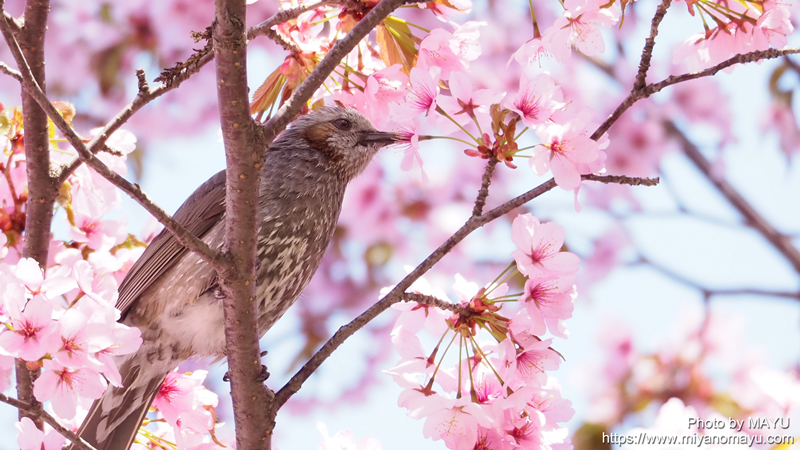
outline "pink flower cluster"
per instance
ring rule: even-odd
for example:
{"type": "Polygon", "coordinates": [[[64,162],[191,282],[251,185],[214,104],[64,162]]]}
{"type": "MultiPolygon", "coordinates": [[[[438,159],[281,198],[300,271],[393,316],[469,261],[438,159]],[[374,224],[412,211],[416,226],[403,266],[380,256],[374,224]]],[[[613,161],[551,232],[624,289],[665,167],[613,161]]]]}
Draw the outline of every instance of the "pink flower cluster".
{"type": "Polygon", "coordinates": [[[536,37],[529,41],[513,54],[512,58],[517,60],[522,66],[539,65],[544,58],[552,56],[559,62],[564,63],[571,55],[572,46],[587,56],[592,56],[605,51],[605,44],[599,27],[610,27],[619,21],[621,12],[617,5],[597,0],[567,0],[563,3],[564,9],[562,16],[556,19],[551,26],[547,28],[541,37],[536,37]]]}
{"type": "MultiPolygon", "coordinates": [[[[562,398],[559,383],[545,372],[556,370],[560,364],[560,355],[550,347],[553,339],[541,339],[548,327],[555,336],[567,337],[563,321],[571,316],[578,259],[575,255],[560,251],[563,244],[563,229],[553,224],[541,224],[529,214],[515,218],[512,234],[518,249],[514,254],[517,264],[509,267],[493,282],[481,289],[457,275],[455,288],[461,309],[454,313],[426,304],[408,303],[395,306],[401,311],[392,333],[392,340],[402,360],[387,373],[403,388],[398,404],[408,409],[409,418],[425,419],[424,437],[443,440],[450,449],[571,449],[566,427],[561,426],[574,414],[570,401],[562,398]],[[510,279],[517,271],[529,278],[522,294],[508,294],[509,287],[500,278],[510,279]],[[426,352],[419,334],[426,329],[436,343],[432,351],[426,352]],[[450,350],[457,341],[458,351],[450,350]],[[524,308],[512,308],[521,302],[524,308]],[[488,333],[492,341],[483,341],[488,333]]],[[[445,294],[430,287],[422,278],[412,287],[412,291],[450,302],[445,294]]]]}
{"type": "Polygon", "coordinates": [[[154,430],[144,428],[139,431],[138,444],[132,448],[175,448],[193,450],[209,450],[224,446],[215,437],[216,417],[215,407],[218,403],[218,396],[205,388],[202,384],[207,375],[207,371],[200,370],[189,373],[180,373],[176,370],[170,373],[156,396],[153,405],[159,412],[158,417],[164,421],[156,421],[159,427],[154,430]]]}
{"type": "MultiPolygon", "coordinates": [[[[108,383],[121,387],[121,379],[113,357],[137,351],[141,343],[139,330],[116,323],[120,313],[114,307],[116,296],[116,284],[110,274],[95,277],[93,269],[83,259],[70,266],[59,266],[50,270],[45,277],[35,260],[21,259],[15,266],[0,264],[0,322],[3,326],[0,336],[0,350],[4,355],[22,359],[33,367],[43,367],[43,372],[34,384],[34,395],[39,402],[50,401],[55,415],[70,421],[76,416],[79,403],[99,398],[104,392],[108,383]],[[98,289],[102,285],[109,289],[98,289]]],[[[7,360],[6,370],[11,370],[11,360],[7,360]]]]}
{"type": "MultiPolygon", "coordinates": [[[[4,138],[9,163],[0,169],[7,172],[3,180],[12,180],[13,191],[8,183],[0,184],[0,197],[6,199],[0,218],[7,217],[0,240],[0,392],[8,387],[16,358],[26,361],[29,367],[43,369],[32,390],[36,399],[49,405],[56,417],[74,426],[79,423],[92,401],[101,397],[108,385],[121,386],[122,381],[114,358],[137,351],[142,342],[139,330],[116,322],[121,315],[115,307],[118,284],[151,236],[141,240],[128,233],[124,220],[108,220],[105,215],[121,206],[120,194],[110,183],[86,166],[79,167],[69,178],[58,200],[68,225],[68,240],[55,239],[51,241],[46,273],[34,259],[20,257],[24,236],[15,216],[20,216],[23,224],[25,212],[22,194],[27,192],[24,154],[16,143],[22,136],[16,129],[14,110],[5,110],[12,124],[4,138]]],[[[184,448],[213,448],[217,396],[203,387],[204,370],[191,374],[170,373],[155,402],[170,430],[142,431],[141,438],[184,448]]],[[[130,133],[119,131],[110,137],[107,145],[118,154],[99,153],[97,157],[122,175],[126,172],[125,158],[135,147],[136,139],[130,133]]],[[[33,423],[26,419],[17,423],[20,447],[26,448],[60,449],[65,439],[55,432],[33,432],[33,423]]],[[[75,156],[74,152],[60,150],[52,155],[58,163],[65,163],[75,156]]]]}
{"type": "MultiPolygon", "coordinates": [[[[21,258],[25,214],[23,193],[27,192],[24,152],[19,144],[23,137],[19,110],[11,108],[2,112],[9,124],[3,137],[3,148],[8,157],[2,168],[9,183],[0,184],[0,195],[4,200],[4,210],[0,217],[9,218],[3,225],[0,237],[0,347],[0,390],[7,388],[15,358],[26,361],[29,367],[44,369],[35,383],[33,393],[37,400],[48,403],[57,417],[69,421],[78,418],[91,401],[103,395],[108,383],[120,387],[121,379],[114,357],[136,351],[141,343],[139,330],[116,323],[120,312],[114,307],[117,297],[117,282],[124,274],[130,261],[141,253],[136,247],[137,239],[126,232],[124,222],[103,219],[104,214],[120,206],[119,193],[106,181],[84,166],[76,170],[62,189],[59,204],[65,211],[71,240],[51,240],[46,273],[33,258],[21,258]]],[[[135,139],[129,132],[117,131],[107,143],[118,155],[103,154],[97,155],[115,170],[125,173],[125,156],[134,149],[135,139]]],[[[52,156],[59,164],[73,159],[76,153],[59,150],[52,156]]],[[[69,110],[70,106],[60,103],[59,107],[69,110]]]]}
{"type": "Polygon", "coordinates": [[[578,270],[579,258],[570,252],[561,251],[564,241],[564,229],[553,223],[540,223],[538,219],[530,214],[517,216],[512,225],[512,239],[517,247],[516,251],[512,253],[520,273],[527,277],[523,294],[520,299],[524,304],[532,322],[531,334],[543,335],[546,328],[555,336],[566,338],[568,334],[563,322],[572,316],[576,275],[578,270]]]}
{"type": "MultiPolygon", "coordinates": [[[[721,7],[711,15],[718,26],[712,28],[706,27],[705,32],[691,36],[675,48],[673,55],[673,64],[684,64],[689,71],[697,71],[714,65],[737,54],[772,48],[782,48],[787,44],[787,37],[793,31],[788,4],[770,0],[762,2],[719,2],[721,7]]],[[[696,2],[687,1],[688,10],[694,15],[694,8],[701,9],[701,14],[709,8],[699,8],[696,2]]]]}

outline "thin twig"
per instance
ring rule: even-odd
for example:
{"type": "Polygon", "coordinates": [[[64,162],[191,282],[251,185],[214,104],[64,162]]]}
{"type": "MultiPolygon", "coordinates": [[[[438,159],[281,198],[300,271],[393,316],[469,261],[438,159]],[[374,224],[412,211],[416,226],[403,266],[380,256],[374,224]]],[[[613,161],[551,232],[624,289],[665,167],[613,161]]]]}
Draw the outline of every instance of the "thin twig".
{"type": "Polygon", "coordinates": [[[637,101],[648,97],[658,92],[671,85],[690,80],[714,75],[720,71],[737,64],[742,64],[781,57],[792,54],[800,53],[800,48],[788,48],[786,49],[772,49],[739,54],[707,69],[701,71],[671,76],[660,82],[650,84],[639,90],[633,91],[597,129],[591,137],[594,140],[599,139],[616,121],[619,117],[637,101]]]}
{"type": "Polygon", "coordinates": [[[17,71],[9,67],[9,66],[2,62],[0,62],[0,72],[2,72],[10,76],[15,79],[19,82],[22,82],[22,75],[17,71]]]}
{"type": "Polygon", "coordinates": [[[498,161],[494,155],[491,155],[486,165],[478,195],[475,201],[472,213],[472,217],[477,217],[481,215],[487,199],[489,191],[489,187],[494,170],[498,161]]]}
{"type": "MultiPolygon", "coordinates": [[[[340,328],[306,363],[276,394],[271,414],[273,418],[277,411],[302,385],[333,352],[348,338],[392,305],[402,300],[408,288],[473,231],[556,187],[555,179],[550,179],[533,189],[501,205],[478,217],[470,217],[463,226],[452,235],[404,278],[388,293],[359,316],[340,328]]],[[[658,182],[653,179],[639,179],[631,177],[584,175],[584,179],[596,181],[650,186],[658,182]]]]}
{"type": "Polygon", "coordinates": [[[264,21],[250,28],[247,33],[247,39],[254,39],[255,37],[265,35],[267,30],[271,29],[275,25],[283,23],[296,18],[305,12],[325,6],[336,5],[339,0],[324,0],[314,4],[303,5],[293,8],[279,11],[271,17],[264,21]]]}
{"type": "MultiPolygon", "coordinates": [[[[76,150],[80,158],[107,180],[124,191],[141,205],[173,234],[180,243],[188,249],[197,253],[205,261],[212,265],[215,269],[224,270],[227,265],[222,259],[218,257],[218,253],[201,240],[192,234],[150,199],[137,184],[133,184],[109,168],[92,153],[73,129],[59,113],[48,99],[34,78],[16,39],[11,32],[5,21],[0,21],[0,28],[19,67],[23,80],[23,87],[36,101],[47,114],[65,138],[76,150]]],[[[92,142],[99,142],[99,136],[92,142]]]]}
{"type": "Polygon", "coordinates": [[[49,425],[56,431],[73,443],[75,449],[84,450],[95,450],[95,448],[69,429],[60,424],[57,419],[45,411],[20,400],[5,395],[0,392],[0,401],[40,418],[49,425]]]}
{"type": "Polygon", "coordinates": [[[6,11],[3,11],[3,15],[11,30],[15,34],[19,32],[21,28],[21,24],[12,16],[6,11]]]}
{"type": "Polygon", "coordinates": [[[449,311],[462,316],[469,316],[470,312],[469,309],[457,304],[452,303],[430,295],[415,293],[404,293],[401,298],[402,301],[407,302],[415,302],[422,305],[434,306],[440,309],[449,311]]]}
{"type": "Polygon", "coordinates": [[[659,177],[650,178],[646,177],[633,177],[618,175],[602,175],[588,174],[582,176],[582,180],[587,181],[595,181],[607,184],[621,184],[635,186],[656,186],[661,182],[659,177]]]}
{"type": "Polygon", "coordinates": [[[270,28],[266,28],[263,32],[264,35],[268,37],[274,42],[281,47],[286,51],[293,55],[301,54],[301,49],[295,44],[289,40],[285,39],[274,30],[270,28]]]}
{"type": "Polygon", "coordinates": [[[652,19],[650,33],[647,39],[641,55],[638,71],[635,80],[632,91],[637,91],[645,87],[646,83],[646,76],[651,64],[652,55],[656,37],[658,33],[658,27],[665,16],[672,0],[662,0],[656,11],[652,19]]]}

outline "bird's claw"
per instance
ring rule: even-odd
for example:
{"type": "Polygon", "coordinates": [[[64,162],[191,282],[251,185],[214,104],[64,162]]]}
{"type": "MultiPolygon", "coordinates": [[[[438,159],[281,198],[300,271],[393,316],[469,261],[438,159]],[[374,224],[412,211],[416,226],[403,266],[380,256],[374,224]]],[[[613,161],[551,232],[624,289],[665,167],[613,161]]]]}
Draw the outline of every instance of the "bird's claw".
{"type": "MultiPolygon", "coordinates": [[[[269,378],[270,374],[266,366],[262,364],[261,371],[256,380],[261,383],[265,381],[269,378]]],[[[222,379],[224,382],[230,382],[230,374],[227,370],[222,379]]],[[[261,357],[265,356],[269,351],[262,351],[260,354],[261,357]]]]}
{"type": "Polygon", "coordinates": [[[261,372],[256,380],[260,383],[262,383],[268,379],[270,375],[266,366],[262,364],[262,368],[261,372]]]}

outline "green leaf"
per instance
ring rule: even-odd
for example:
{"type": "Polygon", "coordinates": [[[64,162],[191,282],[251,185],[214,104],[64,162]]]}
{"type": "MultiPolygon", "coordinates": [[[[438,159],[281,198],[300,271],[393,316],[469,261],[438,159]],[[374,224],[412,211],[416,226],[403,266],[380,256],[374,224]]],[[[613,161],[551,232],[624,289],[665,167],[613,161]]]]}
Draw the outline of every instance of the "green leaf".
{"type": "Polygon", "coordinates": [[[404,73],[408,75],[416,63],[418,52],[415,42],[415,38],[406,22],[390,15],[384,22],[377,27],[377,41],[380,51],[380,55],[387,67],[397,64],[400,64],[404,73]]]}

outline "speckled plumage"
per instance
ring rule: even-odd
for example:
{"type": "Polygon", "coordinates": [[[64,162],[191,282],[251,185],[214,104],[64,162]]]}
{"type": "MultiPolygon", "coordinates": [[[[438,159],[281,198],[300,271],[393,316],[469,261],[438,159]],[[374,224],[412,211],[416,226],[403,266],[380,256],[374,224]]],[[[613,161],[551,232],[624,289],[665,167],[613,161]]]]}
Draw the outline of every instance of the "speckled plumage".
{"type": "MultiPolygon", "coordinates": [[[[263,335],[290,307],[311,279],[334,232],[347,183],[365,168],[379,148],[393,141],[393,134],[377,132],[368,120],[353,109],[325,108],[298,119],[274,141],[266,155],[261,181],[259,208],[257,290],[259,335],[263,335]]],[[[165,230],[151,244],[121,284],[118,306],[122,312],[122,323],[140,328],[144,343],[137,353],[117,359],[123,381],[124,388],[112,388],[94,404],[79,434],[98,449],[125,449],[129,447],[141,422],[166,375],[181,362],[192,357],[220,359],[226,357],[221,292],[216,283],[216,272],[193,253],[187,251],[165,230]]],[[[224,235],[224,200],[225,174],[223,170],[198,188],[176,212],[175,218],[213,248],[221,248],[224,235]]]]}

